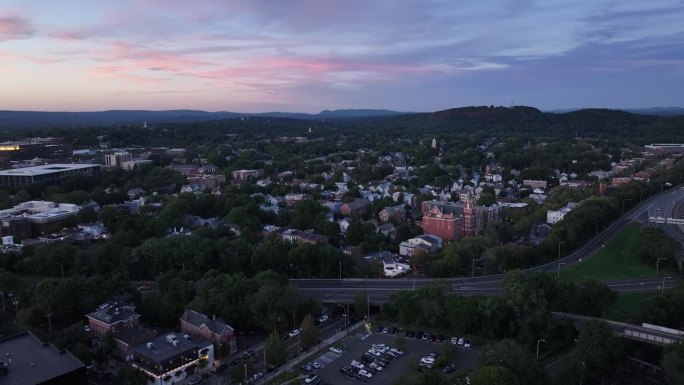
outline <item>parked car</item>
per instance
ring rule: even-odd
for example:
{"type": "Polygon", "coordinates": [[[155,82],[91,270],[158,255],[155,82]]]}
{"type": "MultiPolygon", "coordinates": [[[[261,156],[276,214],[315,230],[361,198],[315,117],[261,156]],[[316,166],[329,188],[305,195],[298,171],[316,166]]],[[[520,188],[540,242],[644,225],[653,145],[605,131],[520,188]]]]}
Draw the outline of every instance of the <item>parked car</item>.
{"type": "Polygon", "coordinates": [[[366,366],[360,362],[354,360],[351,362],[351,366],[358,369],[362,369],[366,366]]]}
{"type": "Polygon", "coordinates": [[[436,339],[438,343],[443,343],[443,342],[445,338],[443,335],[438,335],[436,339]]]}
{"type": "Polygon", "coordinates": [[[379,325],[375,328],[375,332],[378,333],[382,333],[383,329],[383,326],[379,325]]]}
{"type": "Polygon", "coordinates": [[[463,346],[465,340],[463,339],[465,338],[459,338],[458,343],[459,346],[463,346]]]}
{"type": "Polygon", "coordinates": [[[428,341],[430,337],[431,336],[427,333],[426,333],[422,335],[421,340],[424,341],[428,341]]]}
{"type": "Polygon", "coordinates": [[[453,372],[457,369],[456,368],[454,364],[449,364],[443,368],[443,373],[448,374],[453,372]]]}
{"type": "Polygon", "coordinates": [[[358,373],[355,373],[354,376],[357,379],[362,382],[367,382],[368,378],[358,373]]]}
{"type": "Polygon", "coordinates": [[[330,349],[329,350],[337,354],[342,354],[343,352],[342,350],[336,347],[330,347],[330,349]]]}
{"type": "Polygon", "coordinates": [[[390,352],[394,353],[398,355],[403,355],[404,353],[404,352],[396,348],[392,348],[391,350],[390,348],[390,352]]]}
{"type": "Polygon", "coordinates": [[[456,336],[452,337],[451,338],[451,344],[456,345],[458,344],[458,337],[454,337],[456,336]]]}
{"type": "Polygon", "coordinates": [[[463,343],[464,348],[470,348],[471,346],[471,340],[469,339],[465,339],[464,344],[463,343]]]}
{"type": "Polygon", "coordinates": [[[315,374],[310,374],[310,375],[306,377],[304,382],[307,384],[314,382],[317,378],[317,375],[315,374]]]}
{"type": "Polygon", "coordinates": [[[296,337],[300,332],[300,330],[299,329],[295,329],[293,330],[288,334],[290,338],[296,337]]]}
{"type": "Polygon", "coordinates": [[[374,369],[374,370],[378,371],[378,372],[383,370],[383,367],[377,363],[373,362],[374,363],[369,364],[369,367],[374,369]]]}
{"type": "Polygon", "coordinates": [[[359,371],[359,374],[364,376],[369,379],[372,378],[372,374],[366,370],[363,370],[363,369],[359,371]]]}
{"type": "Polygon", "coordinates": [[[323,323],[329,320],[329,317],[326,315],[324,315],[320,317],[319,320],[320,323],[323,323]]]}
{"type": "Polygon", "coordinates": [[[315,369],[310,365],[309,364],[305,364],[301,366],[302,370],[306,371],[307,372],[311,372],[315,369]]]}
{"type": "Polygon", "coordinates": [[[237,358],[235,359],[234,359],[230,362],[230,366],[235,366],[240,363],[243,359],[244,358],[237,358]]]}
{"type": "Polygon", "coordinates": [[[250,350],[243,352],[243,358],[248,358],[252,360],[256,357],[256,353],[254,351],[250,350]]]}
{"type": "Polygon", "coordinates": [[[261,372],[257,372],[251,377],[251,381],[254,382],[258,381],[264,374],[261,372]]]}
{"type": "Polygon", "coordinates": [[[314,361],[309,364],[310,365],[316,369],[318,369],[322,368],[322,365],[316,361],[314,361]]]}

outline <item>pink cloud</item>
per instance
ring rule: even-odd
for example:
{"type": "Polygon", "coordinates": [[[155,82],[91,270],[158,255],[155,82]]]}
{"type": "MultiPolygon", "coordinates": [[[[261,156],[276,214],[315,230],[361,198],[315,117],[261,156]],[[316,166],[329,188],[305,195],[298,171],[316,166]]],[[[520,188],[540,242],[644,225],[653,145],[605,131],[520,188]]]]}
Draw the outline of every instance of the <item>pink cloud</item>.
{"type": "Polygon", "coordinates": [[[5,41],[9,40],[22,39],[30,37],[34,34],[35,30],[34,28],[28,19],[20,16],[12,15],[8,15],[6,16],[0,16],[0,41],[5,41]]]}

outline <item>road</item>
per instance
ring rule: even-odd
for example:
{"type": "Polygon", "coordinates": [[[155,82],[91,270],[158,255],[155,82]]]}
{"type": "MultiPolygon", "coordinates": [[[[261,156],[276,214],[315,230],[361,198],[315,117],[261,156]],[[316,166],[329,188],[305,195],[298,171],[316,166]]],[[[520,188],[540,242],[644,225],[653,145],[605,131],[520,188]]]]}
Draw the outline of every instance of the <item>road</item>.
{"type": "MultiPolygon", "coordinates": [[[[290,280],[304,295],[332,303],[351,303],[358,292],[365,290],[371,303],[380,304],[385,303],[391,294],[399,290],[412,290],[438,282],[446,283],[454,293],[464,295],[500,295],[502,291],[502,282],[505,277],[504,273],[486,276],[439,279],[341,279],[308,279],[290,280]]],[[[583,261],[592,256],[617,234],[636,220],[647,226],[649,216],[657,212],[679,217],[684,206],[684,189],[676,188],[664,193],[651,197],[629,211],[623,216],[611,224],[581,248],[565,257],[546,264],[524,270],[529,273],[534,272],[556,273],[559,268],[564,268],[583,261]]],[[[679,281],[674,278],[666,279],[654,277],[608,282],[608,286],[613,290],[620,292],[656,291],[675,286],[679,281]]],[[[682,226],[660,225],[669,227],[668,232],[684,244],[684,236],[682,226]]]]}

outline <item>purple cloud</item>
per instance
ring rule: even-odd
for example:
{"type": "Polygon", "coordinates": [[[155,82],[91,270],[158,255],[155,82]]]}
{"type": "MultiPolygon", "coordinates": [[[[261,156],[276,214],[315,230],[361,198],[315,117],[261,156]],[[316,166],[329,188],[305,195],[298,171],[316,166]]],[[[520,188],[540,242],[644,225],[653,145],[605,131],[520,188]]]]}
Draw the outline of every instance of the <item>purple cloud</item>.
{"type": "Polygon", "coordinates": [[[6,15],[4,16],[0,15],[0,41],[4,41],[29,38],[36,32],[30,21],[26,18],[15,15],[6,15]]]}

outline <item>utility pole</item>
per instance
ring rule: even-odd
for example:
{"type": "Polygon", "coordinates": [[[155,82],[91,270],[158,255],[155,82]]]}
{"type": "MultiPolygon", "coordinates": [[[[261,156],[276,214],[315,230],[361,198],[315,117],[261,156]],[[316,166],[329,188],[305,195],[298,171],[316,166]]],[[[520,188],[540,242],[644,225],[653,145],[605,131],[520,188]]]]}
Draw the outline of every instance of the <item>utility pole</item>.
{"type": "Polygon", "coordinates": [[[46,315],[48,319],[49,327],[49,334],[51,337],[51,317],[55,314],[51,312],[48,312],[46,315]]]}
{"type": "Polygon", "coordinates": [[[625,198],[624,200],[623,198],[622,205],[622,211],[621,216],[624,216],[624,206],[626,201],[631,201],[631,199],[629,198],[625,198]]]}
{"type": "Polygon", "coordinates": [[[471,277],[474,277],[474,273],[475,263],[476,259],[474,257],[472,260],[471,277]]]}
{"type": "Polygon", "coordinates": [[[566,243],[563,241],[559,241],[558,248],[558,258],[556,259],[560,259],[561,253],[560,255],[561,249],[561,245],[566,243]]]}
{"type": "Polygon", "coordinates": [[[557,278],[559,278],[560,270],[561,265],[567,264],[563,262],[559,262],[558,264],[557,273],[557,278]]]}
{"type": "Polygon", "coordinates": [[[341,261],[339,261],[339,280],[342,280],[342,270],[341,261]]]}
{"type": "Polygon", "coordinates": [[[543,339],[538,339],[537,343],[536,352],[536,356],[538,359],[539,355],[540,342],[545,342],[545,340],[543,339]]]}

